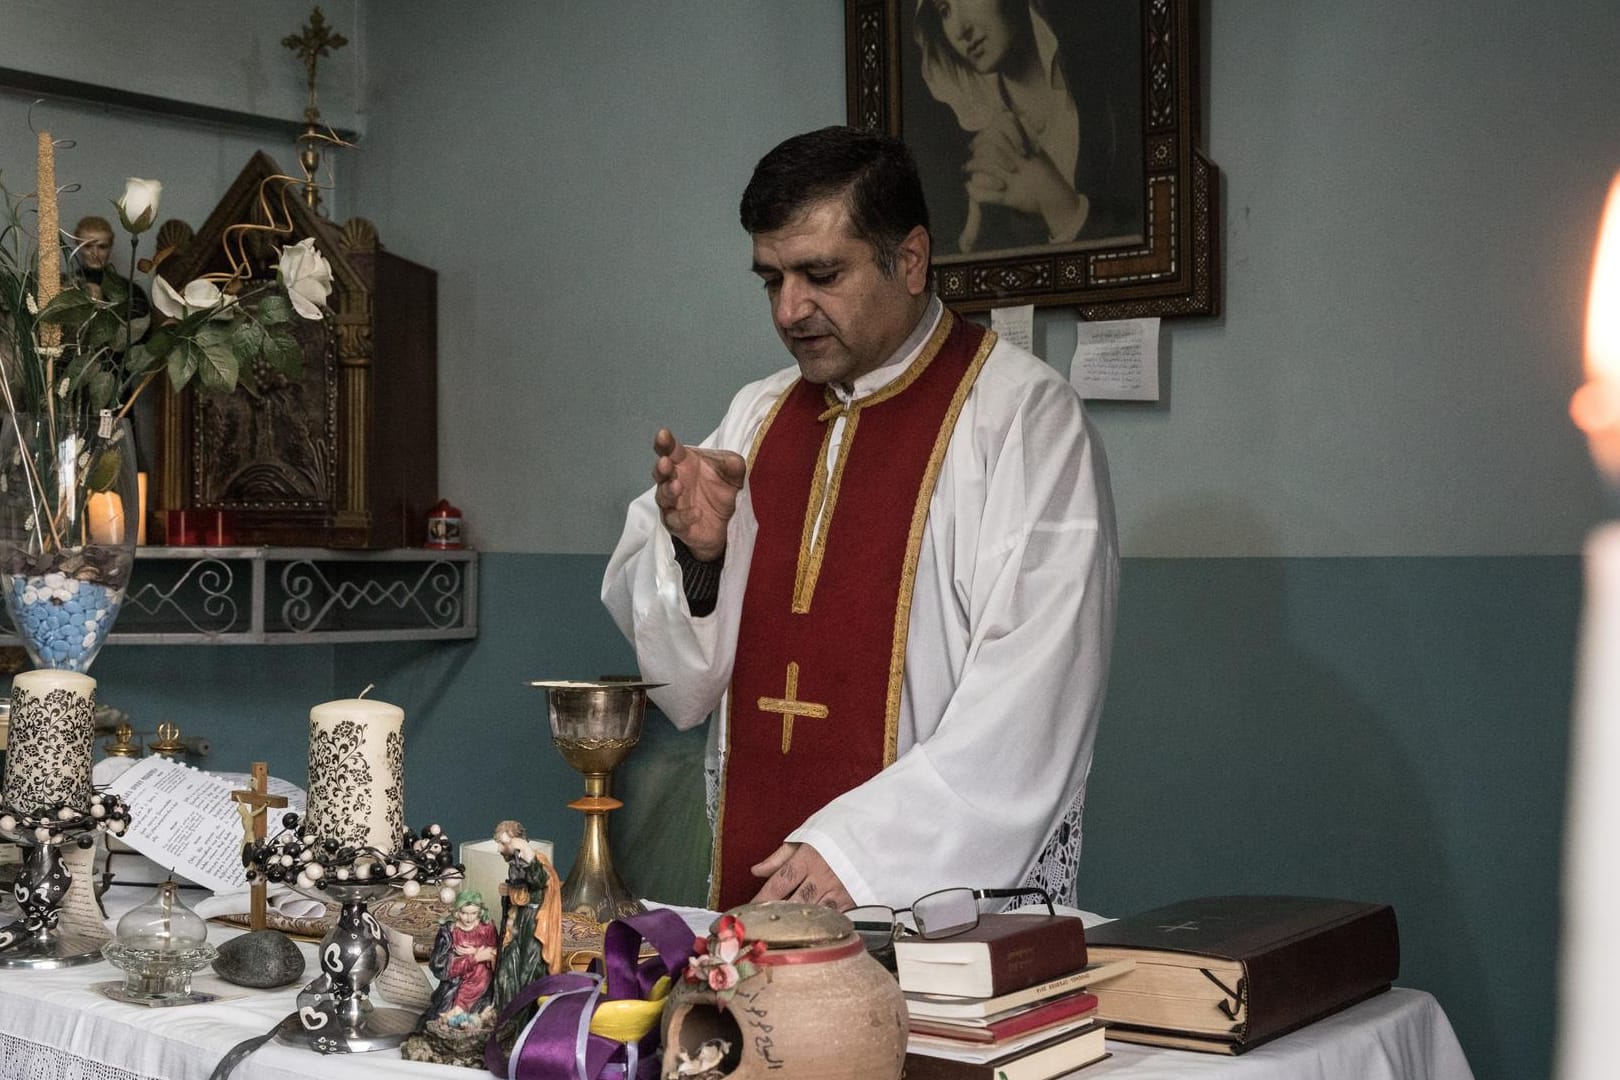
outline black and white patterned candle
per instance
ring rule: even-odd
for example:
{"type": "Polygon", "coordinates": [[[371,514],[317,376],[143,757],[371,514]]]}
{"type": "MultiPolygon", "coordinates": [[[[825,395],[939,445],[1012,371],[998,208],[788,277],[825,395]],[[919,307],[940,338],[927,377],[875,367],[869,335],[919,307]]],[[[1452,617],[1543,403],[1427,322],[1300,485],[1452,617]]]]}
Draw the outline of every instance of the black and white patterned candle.
{"type": "Polygon", "coordinates": [[[64,806],[87,810],[91,792],[90,770],[93,745],[96,680],[88,675],[63,670],[41,669],[17,673],[12,682],[9,733],[1,797],[8,808],[25,813],[64,806]]]}
{"type": "Polygon", "coordinates": [[[335,841],[342,846],[367,846],[391,853],[401,848],[404,830],[403,791],[403,709],[384,702],[357,698],[327,702],[310,709],[309,785],[306,829],[322,841],[335,841]]]}

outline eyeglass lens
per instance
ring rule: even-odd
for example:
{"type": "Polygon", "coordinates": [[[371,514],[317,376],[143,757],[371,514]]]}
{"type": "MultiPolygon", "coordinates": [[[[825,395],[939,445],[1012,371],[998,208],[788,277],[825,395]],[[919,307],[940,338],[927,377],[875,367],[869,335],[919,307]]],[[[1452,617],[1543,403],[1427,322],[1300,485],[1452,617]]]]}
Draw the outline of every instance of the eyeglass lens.
{"type": "Polygon", "coordinates": [[[919,933],[926,938],[937,938],[963,932],[977,925],[979,921],[978,901],[972,889],[954,888],[935,892],[916,900],[912,910],[919,933]]]}

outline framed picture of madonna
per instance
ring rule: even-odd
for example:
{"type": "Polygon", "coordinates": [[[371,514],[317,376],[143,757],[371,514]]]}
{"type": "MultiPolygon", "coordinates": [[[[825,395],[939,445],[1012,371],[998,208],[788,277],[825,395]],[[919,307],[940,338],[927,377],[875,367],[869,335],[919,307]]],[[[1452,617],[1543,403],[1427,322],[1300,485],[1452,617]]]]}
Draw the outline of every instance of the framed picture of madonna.
{"type": "Polygon", "coordinates": [[[1077,306],[1086,319],[1215,314],[1219,307],[1217,240],[1218,172],[1200,152],[1195,0],[845,0],[849,124],[899,134],[917,159],[930,209],[936,282],[943,301],[966,312],[1020,304],[1077,306]]]}

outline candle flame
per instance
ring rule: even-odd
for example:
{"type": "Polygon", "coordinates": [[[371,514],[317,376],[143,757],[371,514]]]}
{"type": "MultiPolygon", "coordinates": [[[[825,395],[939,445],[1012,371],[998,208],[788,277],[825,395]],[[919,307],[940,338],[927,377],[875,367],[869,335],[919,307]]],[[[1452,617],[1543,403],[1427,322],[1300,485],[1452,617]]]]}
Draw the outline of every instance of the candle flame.
{"type": "Polygon", "coordinates": [[[1610,186],[1595,254],[1586,321],[1585,364],[1588,380],[1571,399],[1570,411],[1573,421],[1587,435],[1594,460],[1611,481],[1620,482],[1620,173],[1610,186]]]}

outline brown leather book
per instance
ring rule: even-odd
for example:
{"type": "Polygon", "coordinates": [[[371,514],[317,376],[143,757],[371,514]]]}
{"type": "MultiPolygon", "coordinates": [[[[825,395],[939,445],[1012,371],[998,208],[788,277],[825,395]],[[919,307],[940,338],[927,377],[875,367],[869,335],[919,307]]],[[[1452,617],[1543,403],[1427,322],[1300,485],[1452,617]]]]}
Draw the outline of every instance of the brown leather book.
{"type": "Polygon", "coordinates": [[[1006,913],[982,915],[979,924],[969,931],[941,939],[902,938],[895,946],[897,973],[902,990],[909,992],[987,998],[1020,990],[1087,967],[1086,933],[1080,918],[1042,914],[1006,913]]]}
{"type": "Polygon", "coordinates": [[[1191,899],[1092,928],[1087,937],[1092,960],[1136,959],[1133,971],[1092,988],[1099,1000],[1099,1016],[1110,1025],[1110,1038],[1166,1044],[1168,1035],[1181,1047],[1237,1054],[1387,989],[1399,972],[1399,941],[1395,912],[1387,905],[1332,899],[1284,896],[1227,896],[1191,899]]]}

